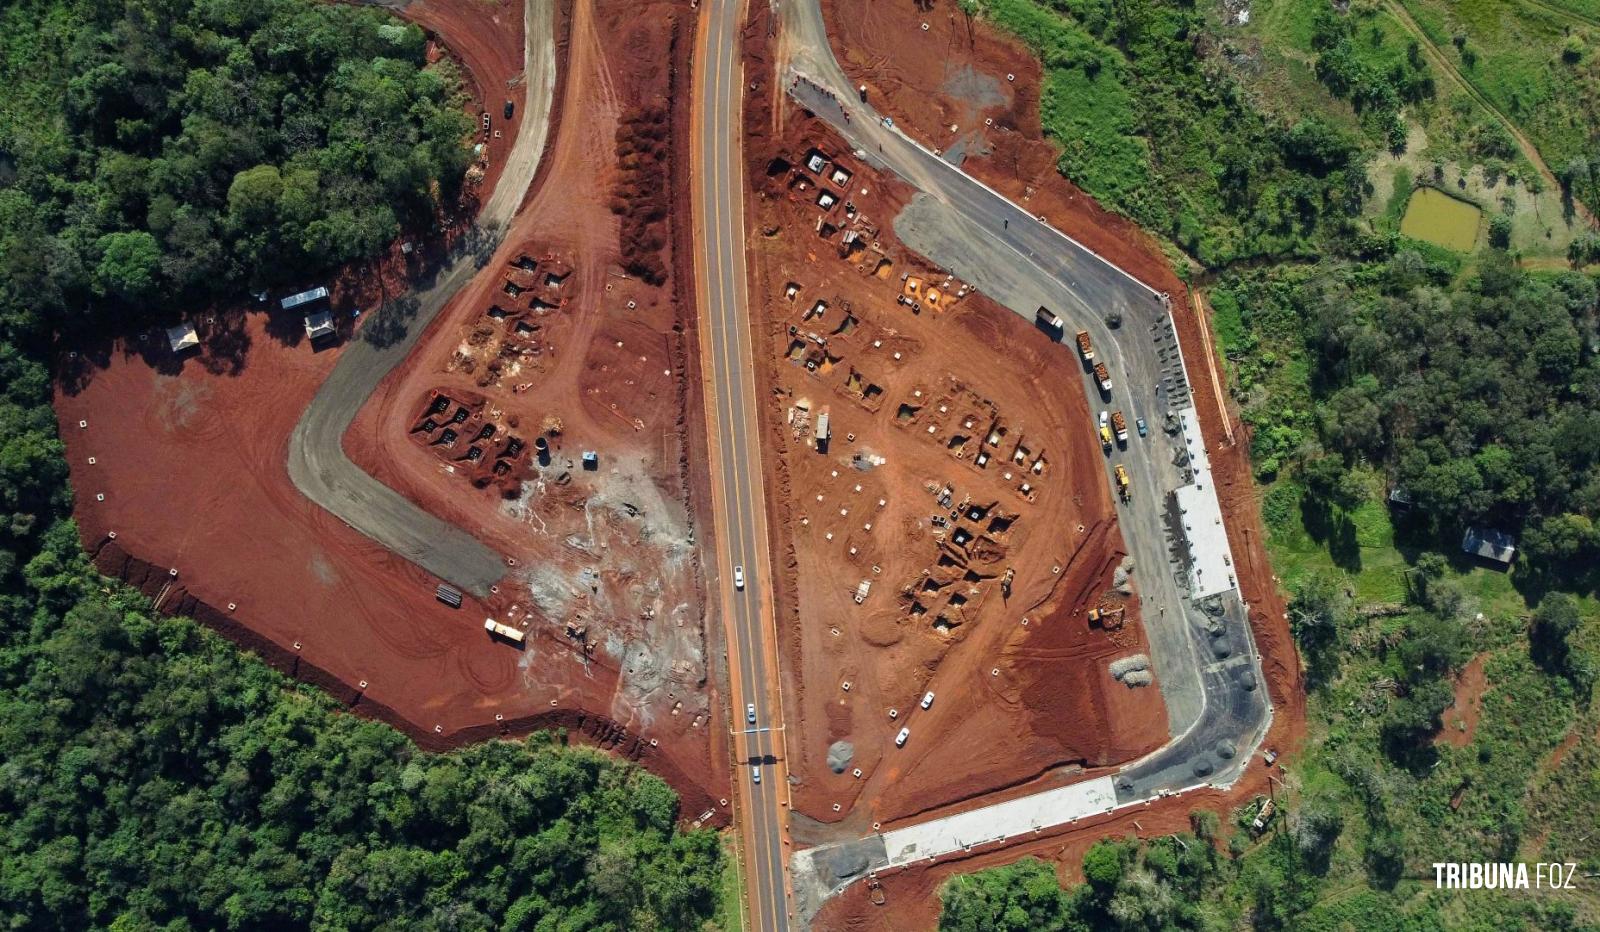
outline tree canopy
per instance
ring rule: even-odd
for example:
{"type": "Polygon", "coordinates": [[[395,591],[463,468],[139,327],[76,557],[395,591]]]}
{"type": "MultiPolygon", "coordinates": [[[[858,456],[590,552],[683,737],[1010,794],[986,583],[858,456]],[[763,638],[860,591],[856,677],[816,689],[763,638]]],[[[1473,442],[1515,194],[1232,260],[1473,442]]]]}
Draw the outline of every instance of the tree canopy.
{"type": "Polygon", "coordinates": [[[69,324],[92,311],[141,312],[236,294],[241,288],[300,282],[307,272],[378,253],[408,224],[425,224],[458,189],[468,160],[468,122],[458,76],[448,61],[428,66],[424,33],[380,11],[304,0],[21,0],[0,9],[0,179],[0,318],[19,328],[69,324]]]}

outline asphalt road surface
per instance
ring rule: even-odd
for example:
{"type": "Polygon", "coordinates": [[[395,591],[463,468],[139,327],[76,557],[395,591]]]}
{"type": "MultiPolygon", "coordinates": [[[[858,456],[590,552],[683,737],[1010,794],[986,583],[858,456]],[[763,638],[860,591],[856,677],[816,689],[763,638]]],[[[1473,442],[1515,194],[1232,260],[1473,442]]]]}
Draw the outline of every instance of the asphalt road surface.
{"type": "Polygon", "coordinates": [[[349,425],[384,377],[408,356],[423,332],[449,301],[489,261],[528,191],[545,147],[555,86],[554,0],[527,0],[525,7],[525,93],[518,136],[500,180],[478,217],[477,225],[424,287],[387,304],[367,321],[312,400],[291,436],[287,464],[290,478],[299,491],[361,533],[439,577],[482,597],[507,570],[503,557],[466,532],[431,515],[359,468],[344,452],[341,441],[349,425]]]}
{"type": "Polygon", "coordinates": [[[743,17],[742,0],[709,0],[701,27],[695,88],[695,215],[704,361],[710,378],[707,399],[711,425],[713,498],[718,517],[720,553],[709,576],[720,588],[727,632],[736,747],[743,763],[736,775],[736,793],[744,838],[747,896],[752,913],[750,927],[762,930],[785,930],[790,925],[783,840],[789,791],[782,749],[780,705],[773,700],[776,668],[775,638],[763,609],[770,604],[763,487],[746,271],[741,138],[743,79],[739,40],[743,17]],[[744,588],[734,586],[733,566],[743,568],[744,588]],[[746,709],[753,704],[755,723],[749,722],[746,709]],[[763,782],[752,780],[759,765],[763,782]]]}
{"type": "MultiPolygon", "coordinates": [[[[1119,804],[1205,783],[1228,781],[1244,766],[1270,718],[1244,610],[1235,591],[1196,606],[1188,599],[1188,574],[1168,508],[1171,491],[1188,482],[1178,441],[1163,430],[1167,414],[1191,406],[1189,382],[1163,297],[1130,277],[900,132],[857,98],[829,46],[817,0],[780,0],[788,93],[832,126],[854,147],[857,158],[905,180],[921,191],[894,221],[895,233],[904,243],[1033,323],[1041,305],[1067,322],[1056,338],[1070,341],[1077,330],[1089,331],[1098,361],[1108,364],[1114,387],[1104,394],[1072,345],[1062,346],[1061,364],[1079,367],[1091,409],[1122,410],[1131,428],[1128,444],[1116,446],[1104,460],[1104,481],[1113,483],[1113,466],[1121,463],[1130,475],[1130,500],[1117,505],[1121,528],[1132,557],[1151,654],[1167,709],[1172,740],[1148,757],[1123,769],[1116,784],[1119,804]],[[1149,436],[1141,438],[1132,427],[1141,416],[1149,425],[1149,436]]],[[[834,889],[876,859],[859,843],[813,859],[830,865],[817,880],[834,889]]],[[[1093,421],[1084,425],[1084,442],[1097,443],[1093,421]]],[[[806,891],[806,915],[815,900],[806,891]]]]}

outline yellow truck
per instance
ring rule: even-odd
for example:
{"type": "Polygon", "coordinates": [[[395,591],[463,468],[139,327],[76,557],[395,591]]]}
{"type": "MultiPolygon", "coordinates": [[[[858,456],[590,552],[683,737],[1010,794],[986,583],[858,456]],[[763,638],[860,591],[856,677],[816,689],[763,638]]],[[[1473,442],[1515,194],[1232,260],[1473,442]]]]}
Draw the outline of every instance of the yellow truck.
{"type": "Polygon", "coordinates": [[[1125,502],[1129,501],[1130,497],[1129,487],[1130,483],[1129,477],[1123,465],[1117,464],[1114,470],[1117,485],[1120,498],[1125,502]]]}

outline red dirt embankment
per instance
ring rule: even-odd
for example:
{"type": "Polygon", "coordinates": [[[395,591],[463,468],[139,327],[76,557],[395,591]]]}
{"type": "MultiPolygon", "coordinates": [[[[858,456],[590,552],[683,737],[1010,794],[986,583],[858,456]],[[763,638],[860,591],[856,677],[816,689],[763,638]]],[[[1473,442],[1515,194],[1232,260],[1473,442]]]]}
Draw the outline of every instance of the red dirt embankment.
{"type": "Polygon", "coordinates": [[[484,175],[478,186],[479,203],[485,202],[505,167],[505,156],[512,151],[520,129],[520,112],[505,120],[503,106],[507,99],[523,105],[524,67],[524,0],[415,0],[396,10],[398,14],[412,21],[438,38],[444,52],[458,63],[472,101],[468,109],[475,123],[474,144],[481,143],[484,175]],[[490,113],[490,131],[483,134],[479,114],[490,113]]]}

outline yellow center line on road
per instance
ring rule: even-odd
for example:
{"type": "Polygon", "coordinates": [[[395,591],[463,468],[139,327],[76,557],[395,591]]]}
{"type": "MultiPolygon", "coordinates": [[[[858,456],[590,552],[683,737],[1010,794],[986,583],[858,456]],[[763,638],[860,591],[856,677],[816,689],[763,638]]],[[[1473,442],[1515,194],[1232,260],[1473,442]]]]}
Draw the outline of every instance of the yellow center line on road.
{"type": "MultiPolygon", "coordinates": [[[[735,347],[725,342],[728,337],[738,340],[742,326],[738,310],[738,288],[730,273],[737,262],[733,249],[742,248],[742,243],[730,243],[724,238],[721,249],[711,248],[706,271],[714,279],[717,319],[724,340],[713,360],[713,392],[720,377],[729,385],[742,371],[735,347]]],[[[723,462],[719,466],[724,503],[733,505],[727,523],[727,545],[736,563],[756,565],[748,559],[750,541],[745,534],[746,496],[753,502],[760,500],[748,486],[748,472],[727,471],[737,463],[737,432],[718,431],[723,462]]],[[[756,882],[754,910],[760,915],[762,928],[777,928],[779,910],[785,910],[782,890],[772,891],[768,885],[772,871],[765,842],[770,838],[772,814],[761,804],[762,798],[752,794],[744,798],[750,799],[752,858],[756,882]]],[[[726,229],[725,200],[731,191],[723,171],[727,139],[715,133],[710,134],[709,196],[715,229],[726,229]]],[[[724,103],[735,61],[732,46],[721,48],[715,66],[707,70],[713,81],[709,104],[714,110],[724,103]]],[[[725,611],[731,604],[745,610],[727,614],[735,633],[742,624],[746,637],[759,632],[760,613],[757,609],[755,626],[750,622],[751,593],[722,590],[725,611]]],[[[749,427],[742,397],[724,397],[724,392],[716,392],[719,419],[726,415],[725,425],[736,430],[749,427]]],[[[758,658],[743,650],[739,665],[747,668],[746,689],[759,699],[767,684],[757,673],[758,658]]],[[[751,734],[746,743],[755,756],[764,757],[760,734],[751,734]]],[[[713,248],[714,236],[707,236],[704,246],[713,248]]],[[[779,878],[784,878],[779,864],[779,878]]]]}

